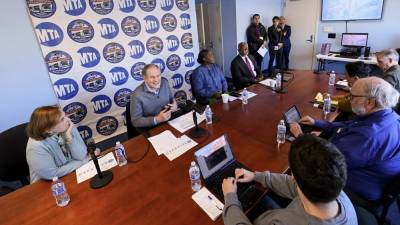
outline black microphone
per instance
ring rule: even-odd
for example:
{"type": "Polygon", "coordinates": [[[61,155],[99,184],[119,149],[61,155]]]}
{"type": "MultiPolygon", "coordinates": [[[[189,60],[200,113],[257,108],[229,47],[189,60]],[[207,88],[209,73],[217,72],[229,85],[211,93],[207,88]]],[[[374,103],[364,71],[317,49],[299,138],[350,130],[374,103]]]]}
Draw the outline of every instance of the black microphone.
{"type": "Polygon", "coordinates": [[[102,172],[99,165],[97,157],[95,154],[96,146],[94,140],[90,137],[86,142],[87,150],[91,157],[95,166],[97,173],[91,180],[90,183],[91,188],[96,189],[100,188],[105,186],[112,181],[113,177],[113,175],[111,171],[106,171],[102,172]]]}

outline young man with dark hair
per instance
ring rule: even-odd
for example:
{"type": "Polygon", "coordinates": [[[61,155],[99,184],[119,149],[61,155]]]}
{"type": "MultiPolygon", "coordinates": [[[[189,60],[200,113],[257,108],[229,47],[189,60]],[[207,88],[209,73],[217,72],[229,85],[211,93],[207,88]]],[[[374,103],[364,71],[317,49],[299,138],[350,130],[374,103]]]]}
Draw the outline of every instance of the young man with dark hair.
{"type": "Polygon", "coordinates": [[[293,200],[286,208],[268,210],[263,213],[254,220],[254,224],[266,225],[269,224],[290,224],[303,225],[314,224],[357,225],[357,218],[353,206],[347,196],[342,190],[346,182],[346,165],[344,157],[335,146],[327,141],[312,135],[307,134],[299,137],[292,143],[289,155],[289,164],[292,171],[292,176],[281,174],[270,173],[269,171],[263,172],[251,172],[244,169],[236,169],[235,174],[236,178],[228,178],[223,181],[222,188],[225,198],[225,205],[223,215],[223,220],[226,225],[241,224],[241,225],[252,224],[243,211],[236,195],[237,186],[237,182],[249,182],[255,180],[279,195],[293,200]]]}
{"type": "Polygon", "coordinates": [[[261,24],[260,20],[260,15],[258,14],[254,14],[252,18],[252,22],[247,29],[246,32],[247,41],[250,53],[255,59],[259,68],[260,68],[261,70],[262,66],[263,57],[257,52],[260,47],[267,41],[267,31],[265,27],[261,24]]]}
{"type": "Polygon", "coordinates": [[[276,16],[274,16],[272,20],[273,25],[268,28],[268,37],[269,41],[268,45],[269,51],[269,56],[270,56],[268,68],[269,74],[270,76],[273,75],[273,66],[275,59],[276,61],[276,68],[281,70],[281,66],[283,58],[283,33],[282,29],[279,24],[280,20],[280,18],[276,16]]]}

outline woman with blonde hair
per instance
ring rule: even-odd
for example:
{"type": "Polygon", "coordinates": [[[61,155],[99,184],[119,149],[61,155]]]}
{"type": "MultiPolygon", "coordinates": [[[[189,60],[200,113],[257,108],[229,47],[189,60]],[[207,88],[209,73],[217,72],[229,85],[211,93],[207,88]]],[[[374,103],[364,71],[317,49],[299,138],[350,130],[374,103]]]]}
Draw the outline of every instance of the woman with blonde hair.
{"type": "Polygon", "coordinates": [[[27,161],[29,166],[31,184],[41,179],[50,180],[54,177],[60,177],[66,175],[80,167],[82,165],[89,161],[89,159],[86,146],[78,131],[74,126],[72,122],[58,106],[43,106],[34,110],[31,116],[27,129],[27,134],[29,138],[27,145],[26,152],[27,161]]]}

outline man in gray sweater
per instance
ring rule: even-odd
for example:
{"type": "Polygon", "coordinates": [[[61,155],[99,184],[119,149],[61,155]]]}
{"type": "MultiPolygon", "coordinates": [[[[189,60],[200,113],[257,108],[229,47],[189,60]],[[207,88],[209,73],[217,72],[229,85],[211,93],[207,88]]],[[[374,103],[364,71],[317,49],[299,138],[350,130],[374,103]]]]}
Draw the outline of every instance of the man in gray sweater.
{"type": "Polygon", "coordinates": [[[387,49],[380,52],[376,53],[377,60],[379,68],[384,72],[382,78],[391,84],[396,90],[400,92],[400,67],[398,63],[399,59],[399,55],[396,50],[392,49],[387,49]]]}
{"type": "Polygon", "coordinates": [[[176,111],[177,105],[168,83],[167,79],[161,77],[161,72],[157,65],[153,64],[147,64],[142,71],[144,82],[140,85],[132,92],[131,97],[130,109],[132,125],[137,128],[148,128],[169,120],[171,116],[171,112],[176,111]]]}
{"type": "MultiPolygon", "coordinates": [[[[236,193],[237,187],[237,182],[249,182],[254,180],[260,183],[282,197],[292,199],[291,203],[285,208],[265,209],[266,211],[257,217],[253,222],[254,224],[265,225],[272,224],[277,225],[286,224],[307,225],[311,224],[315,225],[319,224],[330,225],[357,225],[357,219],[355,211],[350,200],[342,190],[346,182],[346,165],[344,157],[335,146],[327,141],[313,135],[307,134],[299,137],[292,143],[289,155],[289,164],[292,171],[292,176],[267,172],[258,172],[254,173],[243,169],[236,169],[235,174],[236,178],[228,178],[223,181],[222,188],[225,198],[225,205],[223,213],[223,220],[226,225],[245,225],[253,223],[246,216],[242,209],[236,193]]],[[[267,197],[262,201],[267,204],[260,203],[259,208],[263,205],[278,206],[271,198],[267,197]]]]}

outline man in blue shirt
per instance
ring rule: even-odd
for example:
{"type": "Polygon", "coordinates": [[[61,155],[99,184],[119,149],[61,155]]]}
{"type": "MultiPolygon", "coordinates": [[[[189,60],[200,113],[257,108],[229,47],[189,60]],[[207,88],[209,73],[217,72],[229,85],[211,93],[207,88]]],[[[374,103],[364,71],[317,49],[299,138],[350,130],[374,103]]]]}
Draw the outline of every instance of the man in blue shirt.
{"type": "MultiPolygon", "coordinates": [[[[357,116],[354,120],[342,122],[330,122],[322,120],[315,120],[308,116],[301,119],[300,122],[307,124],[314,125],[332,134],[330,141],[337,146],[340,151],[345,155],[348,167],[348,178],[346,188],[348,190],[356,196],[369,201],[375,201],[380,199],[383,192],[384,188],[395,176],[400,174],[400,118],[398,114],[393,111],[392,107],[396,105],[399,98],[399,94],[389,83],[378,77],[370,77],[357,80],[354,84],[350,92],[350,98],[352,110],[357,116]]],[[[299,136],[302,132],[298,124],[291,124],[291,131],[295,136],[299,136]]],[[[354,204],[354,198],[350,197],[354,204]]]]}

